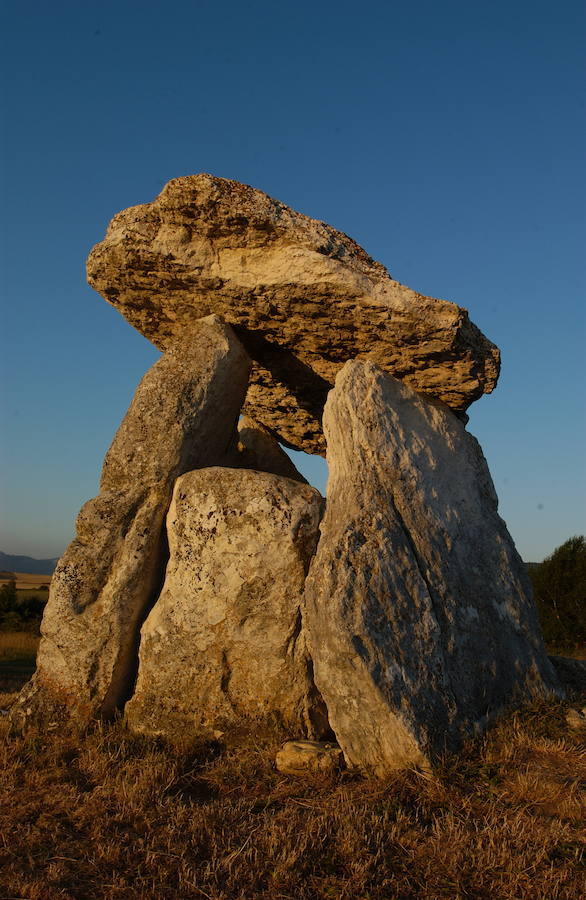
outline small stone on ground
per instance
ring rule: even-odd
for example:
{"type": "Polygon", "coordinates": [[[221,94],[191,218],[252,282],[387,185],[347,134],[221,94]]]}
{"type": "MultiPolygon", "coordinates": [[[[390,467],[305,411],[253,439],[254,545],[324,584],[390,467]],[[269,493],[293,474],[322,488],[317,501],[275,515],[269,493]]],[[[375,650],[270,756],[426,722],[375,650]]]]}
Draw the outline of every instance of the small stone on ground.
{"type": "Polygon", "coordinates": [[[321,742],[306,740],[287,741],[276,755],[276,767],[280,773],[292,775],[300,775],[321,773],[326,774],[333,774],[342,768],[344,762],[342,750],[337,744],[328,742],[321,742]]]}

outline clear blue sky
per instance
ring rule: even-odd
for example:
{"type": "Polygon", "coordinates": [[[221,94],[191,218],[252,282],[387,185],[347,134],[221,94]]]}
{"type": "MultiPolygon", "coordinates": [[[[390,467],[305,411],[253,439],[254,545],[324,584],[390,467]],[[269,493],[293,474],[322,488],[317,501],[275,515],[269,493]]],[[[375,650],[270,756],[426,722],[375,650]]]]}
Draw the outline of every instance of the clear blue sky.
{"type": "MultiPolygon", "coordinates": [[[[347,232],[388,267],[393,277],[419,291],[458,302],[503,352],[503,370],[497,391],[471,407],[469,428],[483,444],[501,502],[501,511],[524,559],[539,560],[571,535],[585,531],[584,214],[584,16],[582,0],[370,2],[273,2],[86,0],[23,3],[3,0],[0,11],[2,85],[1,254],[2,327],[1,378],[1,550],[43,557],[59,555],[72,536],[77,508],[96,492],[101,461],[140,378],[158,353],[85,283],[84,260],[117,210],[153,199],[169,178],[204,171],[250,183],[301,211],[347,232]]],[[[323,489],[324,463],[309,461],[313,479],[323,489]]]]}

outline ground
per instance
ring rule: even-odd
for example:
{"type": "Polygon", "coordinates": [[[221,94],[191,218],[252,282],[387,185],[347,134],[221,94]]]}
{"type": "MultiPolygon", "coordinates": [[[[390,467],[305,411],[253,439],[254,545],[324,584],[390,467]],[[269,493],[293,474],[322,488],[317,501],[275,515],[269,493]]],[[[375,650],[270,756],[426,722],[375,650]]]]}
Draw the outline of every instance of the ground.
{"type": "MultiPolygon", "coordinates": [[[[380,782],[345,773],[329,780],[287,778],[275,771],[274,758],[280,742],[287,736],[276,731],[253,734],[238,744],[170,744],[131,736],[119,722],[82,732],[30,733],[25,737],[10,737],[4,714],[0,734],[0,897],[33,900],[165,900],[202,897],[211,900],[314,900],[383,900],[387,898],[462,898],[574,900],[581,895],[585,873],[584,833],[586,770],[585,738],[566,724],[565,712],[579,697],[566,701],[537,704],[508,715],[484,739],[471,743],[460,755],[444,760],[430,777],[411,771],[380,782]]],[[[20,671],[0,671],[0,709],[7,709],[29,673],[22,664],[20,671]]]]}

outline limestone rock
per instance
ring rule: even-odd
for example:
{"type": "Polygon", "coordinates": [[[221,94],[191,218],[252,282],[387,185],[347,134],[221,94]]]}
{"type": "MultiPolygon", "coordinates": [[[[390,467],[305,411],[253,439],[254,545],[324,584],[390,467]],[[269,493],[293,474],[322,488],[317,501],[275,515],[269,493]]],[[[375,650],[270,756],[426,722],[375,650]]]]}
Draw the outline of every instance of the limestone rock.
{"type": "Polygon", "coordinates": [[[345,365],[327,402],[323,425],[328,443],[329,479],[327,505],[317,552],[306,583],[307,623],[316,681],[328,708],[329,721],[349,764],[381,776],[398,766],[425,765],[439,752],[456,748],[465,737],[479,732],[505,706],[560,688],[545,653],[525,568],[497,511],[497,498],[479,444],[441,403],[428,401],[369,361],[352,361],[345,365]]]}
{"type": "Polygon", "coordinates": [[[283,774],[298,776],[303,775],[325,774],[330,775],[334,774],[343,767],[344,760],[341,748],[335,743],[304,740],[287,741],[276,755],[276,768],[283,774]]]}
{"type": "Polygon", "coordinates": [[[586,731],[586,707],[580,708],[570,708],[566,713],[566,722],[571,729],[579,731],[586,731]]]}
{"type": "Polygon", "coordinates": [[[323,454],[325,447],[321,426],[323,403],[343,362],[363,355],[420,391],[438,397],[458,413],[497,383],[500,351],[469,321],[467,312],[453,303],[426,297],[391,279],[386,269],[346,235],[329,226],[294,211],[260,191],[227,179],[203,174],[173,179],[154,202],[124,210],[113,218],[103,242],[94,247],[87,264],[88,281],[136,328],[161,349],[191,328],[193,320],[213,312],[232,325],[255,362],[245,410],[289,447],[323,454]]]}
{"type": "Polygon", "coordinates": [[[44,619],[35,677],[23,691],[12,716],[17,727],[26,721],[49,717],[60,710],[80,720],[110,714],[124,702],[135,674],[138,631],[145,614],[160,588],[165,561],[164,521],[176,476],[197,466],[207,466],[221,456],[229,445],[246,391],[250,360],[229,328],[213,317],[195,323],[188,340],[172,347],[144,376],[104,461],[99,495],[84,505],[77,519],[77,536],[64,553],[54,573],[44,619]]]}
{"type": "Polygon", "coordinates": [[[303,623],[303,584],[318,538],[323,499],[313,487],[264,472],[216,467],[187,473],[177,480],[167,521],[170,555],[163,591],[141,630],[139,671],[135,694],[125,708],[129,728],[151,734],[204,733],[274,718],[295,733],[319,737],[329,729],[323,703],[314,685],[311,662],[307,653],[303,623]]]}
{"type": "Polygon", "coordinates": [[[290,458],[267,429],[249,417],[244,416],[240,420],[236,437],[237,446],[230,451],[228,460],[221,463],[229,467],[244,468],[267,472],[296,480],[308,484],[307,480],[300,473],[290,458]]]}

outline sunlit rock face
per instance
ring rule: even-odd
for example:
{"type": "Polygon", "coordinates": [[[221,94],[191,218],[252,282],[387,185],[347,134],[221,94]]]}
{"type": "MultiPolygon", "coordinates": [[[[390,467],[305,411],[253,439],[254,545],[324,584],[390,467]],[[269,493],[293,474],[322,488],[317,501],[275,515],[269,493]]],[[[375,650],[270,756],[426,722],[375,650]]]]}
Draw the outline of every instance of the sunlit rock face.
{"type": "Polygon", "coordinates": [[[87,263],[88,281],[145,336],[162,349],[190,331],[195,320],[214,312],[234,327],[254,362],[245,411],[291,448],[322,454],[326,452],[321,419],[326,397],[341,366],[349,359],[364,356],[416,389],[439,399],[459,414],[496,384],[499,370],[499,350],[470,322],[466,310],[450,302],[426,297],[398,283],[353,240],[328,225],[302,215],[260,191],[234,181],[203,174],[172,179],[155,201],[128,209],[114,216],[104,240],[93,249],[87,263]]]}
{"type": "Polygon", "coordinates": [[[440,752],[457,748],[465,737],[481,732],[495,715],[506,707],[558,689],[558,680],[545,654],[526,569],[497,510],[497,497],[479,444],[443,404],[428,401],[369,361],[352,361],[343,368],[327,401],[324,420],[329,470],[327,505],[319,543],[306,584],[306,622],[317,685],[326,703],[330,722],[349,764],[380,776],[403,766],[428,765],[440,752]]]}
{"type": "Polygon", "coordinates": [[[167,522],[170,556],[162,593],[142,628],[138,679],[134,696],[126,707],[126,720],[133,730],[151,734],[213,733],[248,723],[253,730],[262,722],[276,722],[293,734],[318,738],[329,731],[325,707],[315,687],[305,632],[303,589],[306,574],[318,540],[323,501],[318,492],[307,484],[264,472],[216,467],[187,473],[177,480],[167,522]]]}
{"type": "Polygon", "coordinates": [[[176,478],[186,471],[215,463],[231,443],[247,386],[250,360],[231,329],[212,316],[195,324],[190,339],[174,345],[144,376],[104,461],[99,495],[85,504],[77,518],[77,536],[64,553],[54,573],[44,618],[35,676],[21,694],[13,712],[13,721],[18,728],[30,721],[40,722],[61,715],[82,721],[112,714],[126,699],[134,678],[138,632],[143,617],[160,590],[166,559],[164,523],[176,478]]]}

